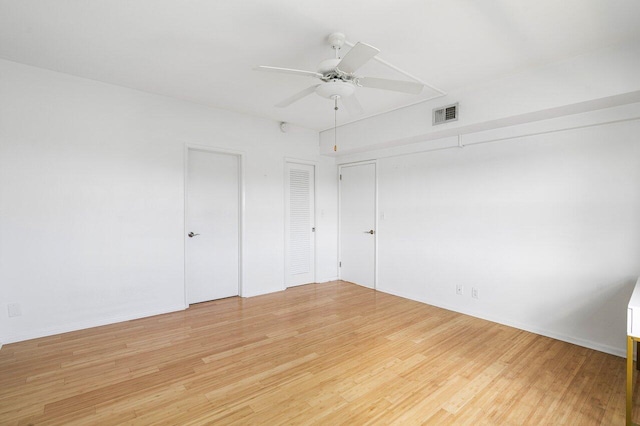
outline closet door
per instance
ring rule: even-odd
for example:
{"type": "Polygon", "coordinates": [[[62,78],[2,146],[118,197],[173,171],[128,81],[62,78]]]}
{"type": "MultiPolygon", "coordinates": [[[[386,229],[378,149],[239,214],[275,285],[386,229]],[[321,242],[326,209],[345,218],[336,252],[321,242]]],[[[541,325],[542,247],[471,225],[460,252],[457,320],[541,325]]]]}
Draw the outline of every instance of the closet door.
{"type": "Polygon", "coordinates": [[[286,162],[286,184],[285,197],[286,217],[285,221],[286,261],[286,283],[287,287],[315,282],[315,183],[314,179],[315,169],[314,165],[286,162]]]}
{"type": "Polygon", "coordinates": [[[341,279],[370,288],[375,288],[376,234],[376,163],[367,163],[366,164],[346,165],[340,167],[340,231],[339,235],[340,253],[340,259],[339,270],[341,279]]]}

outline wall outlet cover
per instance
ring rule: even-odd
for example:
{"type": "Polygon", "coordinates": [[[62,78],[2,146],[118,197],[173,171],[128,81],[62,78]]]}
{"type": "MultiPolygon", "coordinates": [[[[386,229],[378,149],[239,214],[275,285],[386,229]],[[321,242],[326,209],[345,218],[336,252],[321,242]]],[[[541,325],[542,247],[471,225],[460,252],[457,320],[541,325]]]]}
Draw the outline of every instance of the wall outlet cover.
{"type": "Polygon", "coordinates": [[[21,311],[21,307],[20,304],[16,303],[12,303],[7,305],[8,315],[10,317],[17,317],[22,315],[21,311]]]}

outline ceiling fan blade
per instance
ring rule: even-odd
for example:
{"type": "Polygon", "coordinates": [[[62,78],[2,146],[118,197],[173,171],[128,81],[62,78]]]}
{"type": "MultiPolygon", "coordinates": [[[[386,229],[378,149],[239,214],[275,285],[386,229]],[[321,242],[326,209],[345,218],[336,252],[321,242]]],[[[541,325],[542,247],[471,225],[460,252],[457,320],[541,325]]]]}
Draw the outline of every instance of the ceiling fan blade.
{"type": "Polygon", "coordinates": [[[283,68],[279,67],[263,66],[258,66],[253,69],[257,71],[262,71],[283,73],[297,75],[302,76],[306,76],[319,78],[323,75],[314,71],[309,71],[293,69],[283,68]]]}
{"type": "Polygon", "coordinates": [[[343,72],[351,74],[379,53],[379,49],[363,43],[358,42],[344,57],[338,64],[336,68],[343,72]]]}
{"type": "Polygon", "coordinates": [[[425,85],[415,82],[377,78],[367,77],[362,77],[357,79],[357,84],[363,87],[374,88],[402,92],[412,94],[419,94],[425,85]]]}
{"type": "Polygon", "coordinates": [[[315,92],[316,88],[319,85],[315,85],[309,87],[298,93],[282,101],[275,105],[275,106],[279,108],[283,108],[286,107],[308,95],[315,92]]]}
{"type": "Polygon", "coordinates": [[[349,96],[341,98],[340,99],[350,115],[358,115],[362,113],[363,109],[360,103],[354,95],[349,96]]]}

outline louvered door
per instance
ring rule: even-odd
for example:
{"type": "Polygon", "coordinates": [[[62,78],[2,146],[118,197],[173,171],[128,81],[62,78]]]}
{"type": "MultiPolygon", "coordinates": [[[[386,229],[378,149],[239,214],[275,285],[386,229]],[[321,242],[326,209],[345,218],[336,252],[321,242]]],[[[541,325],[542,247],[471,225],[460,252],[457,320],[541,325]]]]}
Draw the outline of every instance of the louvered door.
{"type": "Polygon", "coordinates": [[[286,256],[286,287],[315,282],[315,238],[314,165],[287,163],[286,172],[287,183],[286,194],[286,256]]]}

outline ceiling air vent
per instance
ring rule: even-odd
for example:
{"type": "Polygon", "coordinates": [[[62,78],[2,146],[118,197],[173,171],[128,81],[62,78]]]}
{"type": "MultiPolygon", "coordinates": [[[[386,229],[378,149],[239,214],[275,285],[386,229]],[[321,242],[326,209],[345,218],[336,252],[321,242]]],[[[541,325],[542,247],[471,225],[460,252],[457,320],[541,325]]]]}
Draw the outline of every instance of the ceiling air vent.
{"type": "Polygon", "coordinates": [[[455,121],[458,119],[458,103],[457,103],[443,107],[433,109],[433,119],[432,124],[434,125],[441,124],[446,122],[455,121]]]}

